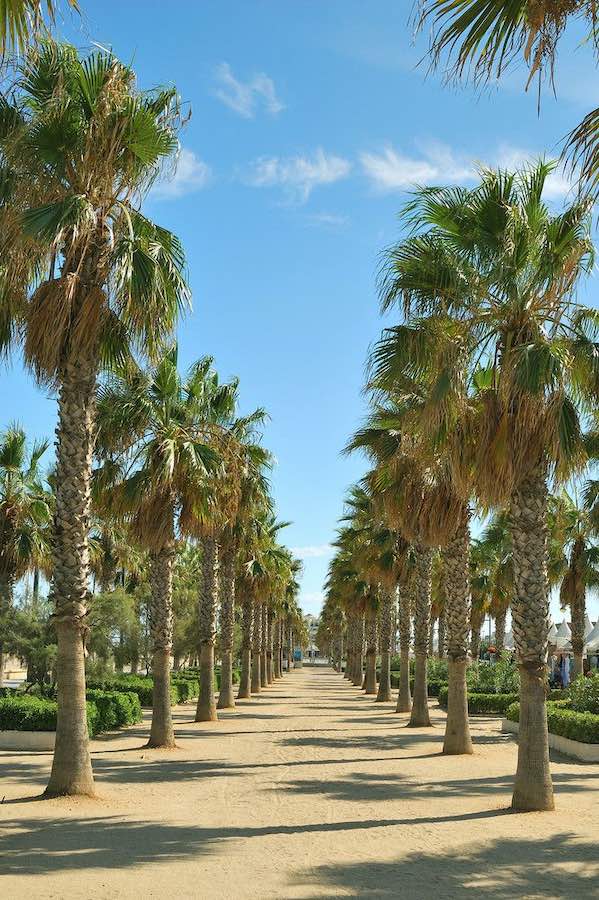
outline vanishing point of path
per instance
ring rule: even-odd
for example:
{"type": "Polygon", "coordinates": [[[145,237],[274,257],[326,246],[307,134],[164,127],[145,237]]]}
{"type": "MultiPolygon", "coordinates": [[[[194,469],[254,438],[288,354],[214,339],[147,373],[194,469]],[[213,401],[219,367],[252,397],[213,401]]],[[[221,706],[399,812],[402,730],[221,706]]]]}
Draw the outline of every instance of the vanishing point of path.
{"type": "Polygon", "coordinates": [[[405,729],[406,716],[394,714],[392,704],[375,704],[328,668],[306,668],[292,672],[257,698],[240,703],[237,710],[222,714],[220,723],[194,724],[192,708],[176,708],[178,750],[168,753],[142,749],[148,724],[92,742],[99,800],[34,801],[48,777],[50,754],[0,754],[0,896],[15,900],[39,898],[280,898],[363,897],[436,898],[583,898],[599,897],[599,766],[574,763],[556,755],[552,763],[558,812],[514,815],[507,812],[516,757],[514,740],[500,733],[497,718],[474,719],[473,730],[476,752],[473,757],[442,758],[443,714],[433,707],[433,729],[405,729]]]}

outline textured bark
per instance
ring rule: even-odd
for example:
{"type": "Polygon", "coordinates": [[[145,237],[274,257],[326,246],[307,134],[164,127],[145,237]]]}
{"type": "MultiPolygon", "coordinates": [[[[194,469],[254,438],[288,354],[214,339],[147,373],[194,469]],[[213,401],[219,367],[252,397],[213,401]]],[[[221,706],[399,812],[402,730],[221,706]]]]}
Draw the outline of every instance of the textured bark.
{"type": "Polygon", "coordinates": [[[253,612],[252,645],[251,694],[257,694],[261,692],[261,639],[262,621],[260,604],[255,602],[253,612]]]}
{"type": "Polygon", "coordinates": [[[365,667],[364,690],[367,695],[377,694],[376,669],[377,645],[377,618],[375,609],[368,603],[365,619],[366,657],[365,667]]]}
{"type": "Polygon", "coordinates": [[[439,659],[444,659],[447,652],[447,614],[445,608],[443,608],[438,619],[438,643],[437,654],[439,659]]]}
{"type": "Polygon", "coordinates": [[[235,611],[235,555],[232,546],[226,546],[223,550],[220,569],[221,575],[220,638],[221,662],[221,680],[217,708],[233,708],[235,704],[233,682],[233,655],[235,611]]]}
{"type": "Polygon", "coordinates": [[[447,627],[448,677],[448,706],[443,753],[449,755],[469,754],[473,752],[469,726],[466,678],[470,606],[469,563],[470,531],[469,526],[469,511],[464,508],[464,514],[455,534],[443,551],[442,559],[447,627]]]}
{"type": "Polygon", "coordinates": [[[281,645],[281,625],[280,618],[276,618],[273,623],[273,679],[276,680],[281,678],[281,661],[280,657],[281,645]]]}
{"type": "Polygon", "coordinates": [[[585,595],[586,583],[583,575],[585,546],[583,540],[576,540],[572,548],[569,566],[573,591],[570,599],[571,621],[571,642],[573,655],[572,666],[572,679],[576,678],[583,673],[583,662],[586,610],[585,595]]]}
{"type": "Polygon", "coordinates": [[[398,592],[398,622],[400,653],[400,682],[396,712],[411,712],[412,704],[410,684],[410,662],[411,620],[411,611],[413,603],[413,576],[407,576],[401,581],[398,592]]]}
{"type": "Polygon", "coordinates": [[[238,699],[248,699],[251,695],[252,644],[254,605],[253,599],[249,593],[246,593],[243,599],[242,606],[242,634],[241,657],[241,666],[240,681],[238,693],[238,699]]]}
{"type": "Polygon", "coordinates": [[[199,602],[200,672],[200,691],[197,704],[195,720],[199,722],[204,721],[217,721],[217,713],[214,689],[214,655],[218,598],[218,548],[215,540],[211,536],[203,540],[202,571],[202,583],[199,602]]]}
{"type": "Polygon", "coordinates": [[[512,627],[521,680],[518,763],[512,803],[513,808],[521,810],[549,810],[554,808],[553,792],[549,763],[545,689],[546,664],[548,648],[548,619],[549,613],[547,567],[547,489],[544,471],[535,470],[526,478],[512,496],[510,506],[510,521],[513,550],[515,594],[512,604],[512,627]]]}
{"type": "Polygon", "coordinates": [[[13,605],[14,579],[10,574],[0,575],[0,687],[3,686],[5,669],[4,634],[4,630],[7,624],[6,620],[13,605]]]}
{"type": "Polygon", "coordinates": [[[260,679],[261,687],[265,687],[268,686],[267,670],[267,653],[268,631],[268,613],[267,604],[263,602],[261,605],[260,615],[261,613],[261,634],[260,657],[260,679]]]}
{"type": "Polygon", "coordinates": [[[393,617],[394,596],[390,590],[386,588],[381,591],[380,614],[379,644],[381,656],[381,674],[376,702],[386,702],[392,699],[391,682],[391,637],[393,617]]]}
{"type": "Polygon", "coordinates": [[[505,640],[507,609],[502,609],[497,612],[495,618],[495,647],[498,654],[504,650],[505,640]]]}
{"type": "Polygon", "coordinates": [[[266,676],[267,684],[271,684],[274,683],[273,651],[274,643],[274,612],[268,608],[267,613],[267,629],[266,652],[266,676]]]}
{"type": "Polygon", "coordinates": [[[415,673],[413,702],[409,724],[412,727],[431,726],[428,705],[427,682],[427,648],[431,598],[431,584],[432,550],[420,546],[415,546],[414,627],[415,673]]]}
{"type": "Polygon", "coordinates": [[[476,662],[480,657],[481,631],[484,619],[480,612],[477,609],[471,608],[471,625],[470,648],[470,654],[473,661],[476,662]]]}
{"type": "Polygon", "coordinates": [[[356,621],[356,638],[354,662],[352,682],[354,686],[362,687],[363,677],[363,661],[364,645],[365,617],[363,612],[359,612],[356,621]]]}
{"type": "Polygon", "coordinates": [[[431,615],[429,626],[428,652],[428,656],[431,657],[434,655],[434,638],[436,619],[435,617],[431,615]]]}
{"type": "Polygon", "coordinates": [[[47,795],[93,794],[94,786],[89,749],[85,692],[84,642],[87,631],[87,616],[89,565],[88,535],[89,531],[90,491],[97,364],[96,359],[66,363],[60,374],[61,380],[58,403],[58,417],[56,453],[56,498],[53,535],[53,575],[52,596],[55,607],[54,619],[58,641],[57,664],[57,692],[58,710],[55,748],[47,795]]]}
{"type": "Polygon", "coordinates": [[[151,595],[149,609],[150,630],[153,652],[152,666],[153,684],[153,710],[150,734],[148,747],[173,748],[175,744],[171,709],[170,686],[170,655],[172,646],[173,626],[172,597],[172,570],[175,553],[173,535],[166,547],[151,556],[151,595]]]}

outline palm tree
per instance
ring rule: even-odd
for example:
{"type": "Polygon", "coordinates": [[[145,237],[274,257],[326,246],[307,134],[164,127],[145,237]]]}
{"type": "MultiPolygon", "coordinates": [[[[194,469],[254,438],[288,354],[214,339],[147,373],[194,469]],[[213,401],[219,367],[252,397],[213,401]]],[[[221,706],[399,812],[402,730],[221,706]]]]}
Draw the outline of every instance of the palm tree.
{"type": "Polygon", "coordinates": [[[492,517],[481,537],[473,546],[473,553],[476,558],[473,568],[479,578],[487,577],[489,582],[488,597],[488,608],[495,621],[495,648],[498,655],[504,648],[507,611],[510,607],[514,593],[514,576],[513,555],[508,516],[504,511],[500,511],[492,517]]]}
{"type": "MultiPolygon", "coordinates": [[[[149,551],[151,559],[151,595],[149,609],[154,687],[152,723],[148,747],[173,747],[174,739],[170,701],[170,662],[173,634],[172,583],[177,536],[193,530],[206,478],[219,469],[220,459],[213,447],[206,442],[203,414],[198,402],[204,379],[204,360],[191,367],[184,380],[177,371],[177,349],[167,352],[153,369],[145,372],[131,362],[122,375],[113,375],[100,390],[97,411],[99,449],[110,457],[96,479],[99,485],[106,479],[111,486],[106,497],[110,510],[127,522],[134,538],[149,551]]],[[[203,570],[205,576],[207,565],[207,553],[204,545],[203,570]]]]}
{"type": "MultiPolygon", "coordinates": [[[[560,589],[560,601],[563,608],[569,607],[571,614],[571,641],[573,657],[573,679],[583,673],[583,664],[586,612],[586,591],[599,587],[599,547],[597,543],[597,523],[592,506],[579,503],[576,496],[569,493],[564,489],[557,495],[550,498],[551,526],[552,537],[559,547],[561,584],[560,589]]],[[[587,496],[593,496],[588,493],[592,486],[587,485],[587,496]]]]}
{"type": "Polygon", "coordinates": [[[40,468],[40,462],[49,445],[47,441],[36,442],[28,451],[26,433],[17,425],[10,427],[0,438],[0,687],[3,683],[4,669],[4,637],[13,604],[13,595],[16,582],[29,571],[47,568],[47,558],[49,554],[49,528],[51,521],[53,498],[43,483],[40,468]]]}
{"type": "Polygon", "coordinates": [[[0,144],[4,166],[5,203],[17,211],[22,228],[14,226],[4,235],[2,281],[4,335],[16,329],[24,334],[24,357],[40,381],[58,388],[58,409],[53,594],[58,642],[58,713],[56,747],[47,795],[93,793],[93,779],[88,747],[82,636],[86,627],[89,561],[88,538],[95,399],[98,372],[105,361],[124,358],[131,344],[153,351],[170,331],[189,294],[183,277],[184,254],[176,237],[145,219],[137,206],[159,171],[159,166],[177,150],[178,100],[172,89],[143,93],[136,89],[132,70],[106,51],[97,51],[81,61],[74,47],[47,42],[29,52],[20,68],[12,106],[4,100],[0,144]]]}
{"type": "MultiPolygon", "coordinates": [[[[490,0],[420,0],[420,26],[431,21],[433,30],[430,51],[433,67],[438,66],[443,55],[447,53],[449,74],[456,79],[473,74],[475,81],[483,82],[493,78],[500,78],[518,57],[522,56],[529,70],[527,89],[536,74],[540,81],[547,73],[552,83],[558,44],[571,18],[586,18],[589,28],[589,38],[596,52],[599,46],[598,14],[596,0],[512,0],[505,2],[490,0]]],[[[579,168],[580,187],[596,198],[599,187],[599,108],[588,113],[567,139],[564,156],[579,168]]]]}
{"type": "MultiPolygon", "coordinates": [[[[476,188],[428,188],[417,191],[404,212],[414,234],[398,248],[397,259],[406,276],[398,282],[391,276],[381,286],[385,307],[400,299],[416,327],[398,326],[408,331],[394,362],[401,370],[422,364],[423,354],[437,353],[433,342],[421,339],[429,320],[429,334],[457,331],[464,335],[461,345],[469,351],[464,369],[468,383],[468,402],[453,434],[453,443],[470,457],[474,491],[484,506],[508,508],[513,551],[515,592],[512,607],[513,629],[521,676],[521,708],[518,768],[512,804],[516,809],[552,809],[553,796],[549,766],[545,697],[548,603],[547,564],[547,501],[549,476],[560,481],[585,466],[586,454],[580,423],[585,397],[596,397],[599,384],[595,336],[597,315],[573,303],[578,280],[593,262],[587,203],[577,200],[560,213],[552,214],[543,202],[543,189],[552,165],[542,162],[517,173],[484,171],[476,188]],[[410,287],[410,257],[415,277],[410,287]]],[[[453,389],[452,379],[439,386],[443,394],[453,389]]]]}
{"type": "MultiPolygon", "coordinates": [[[[0,52],[4,55],[9,47],[20,49],[25,48],[29,43],[31,39],[39,35],[43,21],[44,10],[53,24],[54,20],[56,4],[51,0],[10,0],[10,2],[4,2],[0,8],[0,52]]],[[[78,0],[67,0],[68,4],[75,10],[79,10],[78,0]]]]}

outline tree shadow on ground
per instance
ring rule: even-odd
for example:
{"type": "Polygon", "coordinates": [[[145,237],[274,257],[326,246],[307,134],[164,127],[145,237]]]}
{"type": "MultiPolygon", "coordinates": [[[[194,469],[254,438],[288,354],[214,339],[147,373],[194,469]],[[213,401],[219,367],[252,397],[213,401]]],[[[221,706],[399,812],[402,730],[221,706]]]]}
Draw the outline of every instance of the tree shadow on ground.
{"type": "Polygon", "coordinates": [[[425,897],[460,898],[493,898],[497,900],[513,900],[517,898],[596,898],[599,875],[599,858],[596,841],[580,841],[575,834],[564,833],[545,839],[501,838],[471,847],[457,847],[448,852],[414,853],[390,862],[364,862],[329,865],[312,868],[308,873],[297,873],[293,879],[294,885],[318,887],[317,897],[346,895],[365,897],[400,897],[404,900],[420,900],[425,897]],[[321,892],[328,887],[331,892],[326,896],[321,892]]]}
{"type": "MultiPolygon", "coordinates": [[[[509,774],[489,777],[446,780],[437,783],[433,781],[419,782],[398,774],[354,772],[351,776],[336,780],[303,779],[291,781],[286,784],[277,782],[277,791],[283,787],[293,794],[323,796],[336,801],[359,802],[385,802],[392,800],[444,799],[450,797],[470,797],[494,795],[498,804],[512,791],[514,777],[509,774]]],[[[596,790],[599,786],[590,785],[586,773],[557,773],[552,777],[556,794],[571,794],[596,790]]]]}
{"type": "MultiPolygon", "coordinates": [[[[442,729],[427,728],[421,731],[400,724],[392,733],[374,734],[371,729],[362,729],[367,733],[363,735],[348,734],[342,729],[314,729],[318,733],[338,731],[344,735],[341,739],[328,736],[320,737],[286,737],[284,743],[291,747],[317,747],[343,750],[349,748],[380,751],[395,751],[423,744],[431,744],[441,746],[444,741],[444,733],[442,729]]],[[[475,745],[500,745],[512,743],[512,737],[498,732],[494,734],[473,734],[473,741],[475,745]]],[[[294,728],[293,733],[297,734],[298,730],[294,728]]]]}

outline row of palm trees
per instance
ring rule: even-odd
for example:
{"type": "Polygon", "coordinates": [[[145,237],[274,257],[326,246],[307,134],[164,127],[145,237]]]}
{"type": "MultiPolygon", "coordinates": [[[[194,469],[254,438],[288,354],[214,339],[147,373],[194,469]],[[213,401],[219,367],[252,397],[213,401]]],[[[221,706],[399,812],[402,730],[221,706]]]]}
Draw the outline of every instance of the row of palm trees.
{"type": "MultiPolygon", "coordinates": [[[[183,247],[175,235],[148,219],[140,209],[147,192],[177,152],[181,110],[175,89],[139,90],[132,69],[101,49],[82,57],[75,48],[46,37],[29,46],[18,61],[10,86],[0,97],[0,349],[6,354],[18,349],[40,384],[58,392],[56,459],[52,480],[51,592],[57,641],[58,734],[47,795],[93,793],[85,707],[85,648],[89,620],[91,515],[126,528],[131,540],[148,554],[151,571],[150,625],[153,645],[154,704],[150,745],[168,747],[174,744],[168,684],[172,641],[172,575],[177,543],[184,539],[202,544],[202,599],[200,604],[201,690],[197,719],[216,718],[212,683],[220,569],[223,670],[221,705],[232,705],[233,589],[241,578],[243,602],[261,614],[244,616],[246,632],[252,627],[254,650],[280,635],[282,603],[297,627],[295,588],[296,560],[279,544],[266,475],[270,460],[256,433],[266,415],[237,416],[238,384],[221,384],[209,359],[201,359],[182,378],[172,337],[179,315],[190,306],[183,247]]],[[[3,579],[3,597],[22,573],[17,564],[3,579]]],[[[260,652],[253,652],[253,685],[257,691],[261,681],[260,652]]]]}
{"type": "MultiPolygon", "coordinates": [[[[400,308],[401,323],[386,329],[371,353],[367,388],[373,405],[367,423],[352,438],[347,449],[365,451],[373,466],[351,495],[330,576],[329,598],[346,601],[348,666],[356,684],[362,681],[360,603],[364,605],[366,636],[366,691],[372,693],[376,650],[376,595],[388,620],[387,606],[398,588],[400,649],[404,663],[398,708],[407,710],[409,620],[412,615],[415,680],[410,724],[428,725],[426,665],[433,580],[438,580],[445,611],[449,690],[445,753],[472,753],[467,714],[466,679],[473,597],[479,607],[491,592],[504,615],[509,601],[521,683],[520,742],[513,806],[518,809],[553,808],[545,704],[550,576],[563,575],[562,599],[569,603],[578,635],[585,588],[595,577],[596,485],[588,483],[584,510],[565,493],[550,502],[549,486],[558,488],[584,473],[597,452],[593,416],[599,394],[599,315],[576,301],[576,288],[593,263],[589,201],[579,197],[558,213],[548,209],[542,192],[553,165],[541,162],[516,172],[482,170],[476,187],[423,188],[415,191],[401,213],[408,236],[384,252],[379,285],[382,309],[400,308]],[[471,515],[495,513],[487,534],[471,546],[471,515]],[[554,552],[549,526],[569,550],[568,560],[554,552]],[[437,551],[441,559],[435,576],[433,562],[437,551]]],[[[388,628],[381,625],[383,672],[379,699],[387,699],[388,628]]],[[[575,648],[580,667],[583,646],[575,648]]]]}

